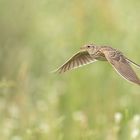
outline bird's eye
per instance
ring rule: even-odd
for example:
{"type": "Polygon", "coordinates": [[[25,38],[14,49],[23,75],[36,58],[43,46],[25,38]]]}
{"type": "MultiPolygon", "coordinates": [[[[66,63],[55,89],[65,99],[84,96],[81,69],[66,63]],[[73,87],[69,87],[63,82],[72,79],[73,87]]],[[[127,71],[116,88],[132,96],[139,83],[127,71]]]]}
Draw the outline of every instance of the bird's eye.
{"type": "Polygon", "coordinates": [[[87,47],[89,48],[92,47],[88,45],[87,47]]]}

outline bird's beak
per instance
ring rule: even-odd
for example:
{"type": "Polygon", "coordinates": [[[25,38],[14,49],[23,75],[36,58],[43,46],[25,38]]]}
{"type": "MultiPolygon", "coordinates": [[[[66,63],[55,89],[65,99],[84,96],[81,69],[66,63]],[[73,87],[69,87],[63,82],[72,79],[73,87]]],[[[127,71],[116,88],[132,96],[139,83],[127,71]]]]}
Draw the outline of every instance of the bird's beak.
{"type": "Polygon", "coordinates": [[[82,51],[85,51],[85,47],[80,47],[81,52],[82,51]]]}

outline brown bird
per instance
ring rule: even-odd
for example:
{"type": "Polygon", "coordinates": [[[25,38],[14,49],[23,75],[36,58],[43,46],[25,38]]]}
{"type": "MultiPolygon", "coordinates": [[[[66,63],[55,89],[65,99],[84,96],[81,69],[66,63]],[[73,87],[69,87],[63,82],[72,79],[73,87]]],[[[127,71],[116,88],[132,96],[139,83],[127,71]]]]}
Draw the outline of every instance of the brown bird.
{"type": "Polygon", "coordinates": [[[98,46],[91,44],[90,44],[82,47],[79,52],[74,55],[61,66],[55,71],[61,73],[62,73],[67,71],[73,69],[80,67],[87,64],[92,63],[99,60],[100,61],[108,61],[118,73],[119,74],[125,79],[129,81],[137,84],[140,85],[140,80],[130,65],[130,63],[135,65],[136,66],[140,68],[140,65],[137,64],[123,55],[123,53],[118,50],[108,46],[98,46]]]}

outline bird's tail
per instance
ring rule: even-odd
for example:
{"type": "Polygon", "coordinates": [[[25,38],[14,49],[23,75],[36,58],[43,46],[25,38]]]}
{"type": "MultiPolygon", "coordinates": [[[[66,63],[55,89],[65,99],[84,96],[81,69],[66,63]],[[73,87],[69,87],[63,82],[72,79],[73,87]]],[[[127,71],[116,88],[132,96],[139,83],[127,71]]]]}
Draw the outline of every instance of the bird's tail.
{"type": "Polygon", "coordinates": [[[127,58],[125,58],[128,62],[139,68],[140,68],[140,65],[127,58]]]}

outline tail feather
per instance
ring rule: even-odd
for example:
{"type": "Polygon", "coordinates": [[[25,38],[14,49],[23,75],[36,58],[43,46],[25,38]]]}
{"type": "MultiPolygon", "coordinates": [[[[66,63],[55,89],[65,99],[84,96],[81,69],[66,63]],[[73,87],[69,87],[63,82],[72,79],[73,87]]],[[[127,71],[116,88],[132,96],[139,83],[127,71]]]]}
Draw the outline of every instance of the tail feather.
{"type": "Polygon", "coordinates": [[[140,68],[140,65],[127,58],[125,58],[128,62],[139,68],[140,68]]]}

